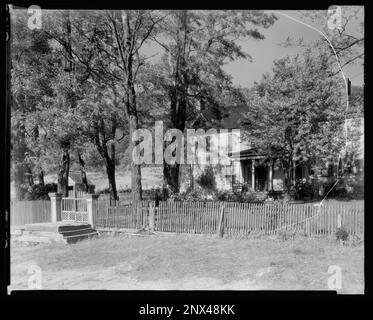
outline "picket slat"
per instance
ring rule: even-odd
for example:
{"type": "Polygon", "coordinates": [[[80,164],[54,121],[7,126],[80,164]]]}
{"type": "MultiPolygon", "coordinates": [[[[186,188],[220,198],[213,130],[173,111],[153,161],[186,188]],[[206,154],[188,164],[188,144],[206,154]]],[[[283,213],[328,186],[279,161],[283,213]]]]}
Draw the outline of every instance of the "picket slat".
{"type": "Polygon", "coordinates": [[[10,213],[10,223],[12,226],[19,225],[19,226],[27,224],[36,223],[51,222],[51,205],[49,200],[36,200],[32,201],[11,201],[10,208],[11,209],[10,213]]]}
{"type": "MultiPolygon", "coordinates": [[[[250,233],[275,234],[280,230],[298,232],[303,231],[312,236],[334,236],[337,229],[337,215],[341,215],[342,226],[352,235],[364,236],[364,206],[360,203],[330,203],[317,206],[310,204],[293,204],[289,205],[277,203],[265,204],[252,203],[186,202],[172,202],[160,201],[158,207],[154,210],[155,229],[166,232],[215,234],[218,228],[221,205],[225,206],[224,224],[225,234],[232,235],[245,235],[250,233]]],[[[147,228],[149,219],[149,201],[144,201],[134,204],[110,206],[107,200],[98,199],[97,212],[95,216],[95,224],[100,227],[147,228]]],[[[37,201],[12,201],[10,215],[11,225],[23,225],[28,223],[51,222],[51,205],[49,200],[39,200],[37,201]]],[[[78,209],[78,212],[86,210],[86,202],[79,199],[62,201],[62,209],[68,211],[78,209]]]]}

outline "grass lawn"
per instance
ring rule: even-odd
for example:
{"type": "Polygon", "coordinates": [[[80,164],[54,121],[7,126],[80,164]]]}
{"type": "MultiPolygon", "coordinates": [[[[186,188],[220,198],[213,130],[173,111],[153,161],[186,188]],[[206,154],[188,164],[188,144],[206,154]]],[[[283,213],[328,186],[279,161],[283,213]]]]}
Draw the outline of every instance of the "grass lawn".
{"type": "Polygon", "coordinates": [[[364,293],[364,249],[362,245],[341,247],[331,240],[298,238],[285,241],[267,238],[246,240],[232,239],[218,239],[213,237],[189,235],[133,237],[123,235],[83,241],[73,245],[40,245],[32,247],[18,246],[13,245],[11,251],[11,290],[26,289],[30,275],[26,273],[30,265],[35,264],[42,269],[42,289],[66,289],[165,290],[328,290],[328,266],[337,265],[342,269],[342,289],[338,293],[364,293]]]}

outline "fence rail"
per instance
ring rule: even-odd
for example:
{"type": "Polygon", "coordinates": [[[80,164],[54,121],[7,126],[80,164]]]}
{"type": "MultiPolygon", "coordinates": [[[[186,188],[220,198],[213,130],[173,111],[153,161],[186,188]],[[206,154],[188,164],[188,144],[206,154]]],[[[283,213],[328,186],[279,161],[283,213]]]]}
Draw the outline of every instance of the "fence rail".
{"type": "Polygon", "coordinates": [[[35,201],[11,201],[10,208],[11,215],[10,216],[10,221],[12,226],[29,224],[34,223],[51,222],[51,204],[49,200],[39,200],[35,201]]]}
{"type": "MultiPolygon", "coordinates": [[[[98,199],[94,215],[94,223],[96,227],[125,228],[137,229],[148,228],[165,232],[188,233],[204,233],[208,234],[223,233],[229,236],[236,236],[254,234],[275,234],[282,231],[296,232],[313,236],[318,235],[329,236],[334,235],[338,227],[344,227],[350,235],[357,235],[362,236],[364,232],[364,203],[339,203],[325,204],[320,207],[312,204],[268,204],[221,202],[169,202],[161,201],[156,209],[154,201],[143,201],[139,203],[111,206],[105,201],[98,199]]],[[[22,225],[30,223],[51,222],[51,202],[46,200],[36,201],[11,201],[11,225],[22,225]]],[[[62,220],[72,220],[86,222],[88,218],[87,199],[71,198],[62,198],[61,209],[62,220]]]]}
{"type": "MultiPolygon", "coordinates": [[[[364,235],[364,208],[362,203],[325,204],[320,207],[312,204],[292,204],[288,205],[276,204],[241,203],[223,202],[160,202],[158,207],[154,211],[153,225],[155,230],[166,232],[187,233],[200,233],[213,234],[218,232],[219,227],[223,229],[225,235],[234,236],[254,234],[275,234],[282,231],[296,232],[309,235],[320,235],[329,236],[334,235],[339,226],[343,227],[352,235],[364,235]]],[[[110,207],[105,210],[98,210],[96,221],[100,227],[136,228],[149,227],[150,206],[154,206],[154,202],[143,201],[139,206],[129,205],[110,207]]]]}

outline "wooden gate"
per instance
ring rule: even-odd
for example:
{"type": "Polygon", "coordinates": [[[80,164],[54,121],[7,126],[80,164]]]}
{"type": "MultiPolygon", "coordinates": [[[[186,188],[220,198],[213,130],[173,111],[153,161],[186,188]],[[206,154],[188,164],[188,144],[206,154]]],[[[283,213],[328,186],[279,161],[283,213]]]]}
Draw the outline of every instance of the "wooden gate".
{"type": "Polygon", "coordinates": [[[87,201],[85,198],[62,198],[61,205],[61,221],[82,222],[88,222],[88,218],[87,201]]]}

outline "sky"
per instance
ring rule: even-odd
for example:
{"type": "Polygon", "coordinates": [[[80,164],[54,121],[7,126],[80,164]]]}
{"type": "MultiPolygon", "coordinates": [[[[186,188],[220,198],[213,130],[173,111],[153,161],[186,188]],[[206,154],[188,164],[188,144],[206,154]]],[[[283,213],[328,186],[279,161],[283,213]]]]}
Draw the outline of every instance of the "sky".
{"type": "MultiPolygon", "coordinates": [[[[233,83],[245,87],[251,87],[255,81],[259,81],[263,73],[270,72],[273,66],[273,61],[287,55],[293,55],[302,52],[303,48],[299,47],[284,47],[279,45],[289,37],[298,38],[302,37],[305,43],[311,43],[321,37],[320,34],[308,27],[292,20],[287,17],[277,14],[278,19],[273,26],[267,29],[260,30],[265,36],[264,40],[249,39],[240,43],[244,51],[248,53],[252,56],[252,62],[243,59],[232,62],[228,64],[224,67],[225,71],[231,75],[233,83]]],[[[345,75],[350,78],[352,85],[356,85],[361,86],[364,81],[363,67],[360,62],[357,64],[343,68],[345,75]]],[[[305,22],[300,16],[298,11],[287,11],[283,10],[282,12],[290,16],[305,22]]],[[[321,26],[311,25],[319,29],[321,26]]]]}

